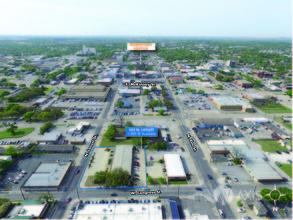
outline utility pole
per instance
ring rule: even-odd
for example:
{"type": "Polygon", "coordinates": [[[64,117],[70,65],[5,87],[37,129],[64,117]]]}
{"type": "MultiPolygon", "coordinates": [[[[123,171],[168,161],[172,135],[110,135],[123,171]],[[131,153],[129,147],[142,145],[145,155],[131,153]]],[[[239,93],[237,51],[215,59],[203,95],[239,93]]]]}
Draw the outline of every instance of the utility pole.
{"type": "Polygon", "coordinates": [[[78,196],[78,200],[80,200],[80,197],[78,192],[78,188],[76,186],[77,196],[78,196]]]}
{"type": "Polygon", "coordinates": [[[178,185],[178,197],[179,197],[180,185],[178,185]]]}
{"type": "Polygon", "coordinates": [[[20,189],[22,195],[23,199],[24,201],[25,199],[25,198],[21,188],[20,189]]]}

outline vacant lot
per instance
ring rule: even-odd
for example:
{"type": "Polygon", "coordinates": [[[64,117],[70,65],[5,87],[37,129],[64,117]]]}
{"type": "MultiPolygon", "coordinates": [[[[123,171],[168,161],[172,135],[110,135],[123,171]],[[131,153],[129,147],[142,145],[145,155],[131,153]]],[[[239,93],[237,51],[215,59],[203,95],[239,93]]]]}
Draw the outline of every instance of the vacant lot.
{"type": "Polygon", "coordinates": [[[281,104],[268,104],[264,106],[261,106],[257,107],[265,113],[271,114],[276,113],[291,113],[292,111],[292,109],[288,108],[281,104]]]}
{"type": "Polygon", "coordinates": [[[283,152],[281,151],[285,151],[289,150],[285,147],[282,147],[280,143],[276,140],[271,140],[267,139],[269,140],[257,140],[253,141],[259,144],[260,145],[261,145],[263,151],[272,153],[276,153],[277,150],[283,152]]]}
{"type": "Polygon", "coordinates": [[[33,127],[31,128],[22,128],[15,130],[15,133],[13,134],[9,132],[5,131],[0,132],[0,139],[9,138],[16,138],[25,136],[29,134],[33,131],[34,131],[35,128],[33,127]]]}
{"type": "Polygon", "coordinates": [[[279,168],[282,170],[289,176],[292,178],[292,164],[281,164],[283,165],[279,168]]]}
{"type": "Polygon", "coordinates": [[[282,125],[290,130],[292,130],[292,123],[288,122],[284,122],[282,118],[283,117],[274,117],[274,120],[282,124],[282,125]]]}

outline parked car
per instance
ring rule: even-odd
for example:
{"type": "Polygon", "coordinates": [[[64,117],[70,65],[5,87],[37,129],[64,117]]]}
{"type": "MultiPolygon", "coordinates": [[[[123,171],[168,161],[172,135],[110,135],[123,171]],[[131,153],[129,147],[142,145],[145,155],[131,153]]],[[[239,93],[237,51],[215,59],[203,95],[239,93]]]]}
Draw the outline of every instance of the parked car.
{"type": "Polygon", "coordinates": [[[238,211],[239,213],[243,213],[247,211],[246,210],[242,208],[239,208],[238,211]]]}
{"type": "Polygon", "coordinates": [[[202,191],[202,188],[198,187],[196,187],[195,190],[200,191],[202,191]]]}
{"type": "Polygon", "coordinates": [[[225,215],[223,211],[221,210],[223,209],[219,209],[219,213],[222,218],[225,218],[225,215]]]}
{"type": "Polygon", "coordinates": [[[279,162],[277,161],[276,161],[275,160],[275,164],[280,167],[283,165],[279,162]]]}
{"type": "Polygon", "coordinates": [[[118,196],[118,194],[116,193],[112,193],[111,196],[118,196]]]}
{"type": "Polygon", "coordinates": [[[71,197],[69,195],[66,200],[66,203],[69,203],[71,201],[71,197]]]}
{"type": "Polygon", "coordinates": [[[80,171],[78,168],[75,172],[75,174],[78,174],[80,171]]]}
{"type": "Polygon", "coordinates": [[[211,180],[213,180],[213,177],[212,176],[208,174],[207,177],[211,180]]]}
{"type": "Polygon", "coordinates": [[[283,154],[281,152],[277,150],[276,153],[281,154],[283,154]]]}

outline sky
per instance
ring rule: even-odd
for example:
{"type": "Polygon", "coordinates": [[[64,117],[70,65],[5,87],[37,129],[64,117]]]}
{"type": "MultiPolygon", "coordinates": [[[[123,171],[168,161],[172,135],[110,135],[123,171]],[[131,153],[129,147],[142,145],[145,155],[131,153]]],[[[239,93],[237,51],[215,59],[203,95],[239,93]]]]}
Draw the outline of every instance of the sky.
{"type": "Polygon", "coordinates": [[[0,35],[46,35],[59,36],[63,35],[78,36],[185,36],[210,37],[259,37],[263,38],[278,37],[292,37],[292,0],[0,0],[0,35]]]}

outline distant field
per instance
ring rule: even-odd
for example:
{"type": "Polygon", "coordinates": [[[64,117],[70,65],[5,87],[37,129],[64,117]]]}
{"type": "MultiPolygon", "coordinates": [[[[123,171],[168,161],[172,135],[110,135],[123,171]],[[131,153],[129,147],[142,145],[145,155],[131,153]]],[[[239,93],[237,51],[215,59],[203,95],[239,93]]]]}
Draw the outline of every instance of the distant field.
{"type": "Polygon", "coordinates": [[[49,87],[45,89],[44,92],[46,94],[55,89],[51,87],[49,87]]]}
{"type": "Polygon", "coordinates": [[[284,122],[282,118],[283,117],[274,117],[274,120],[282,124],[282,125],[290,130],[292,130],[292,124],[289,122],[284,122]]]}
{"type": "Polygon", "coordinates": [[[255,140],[253,141],[261,145],[262,146],[262,150],[266,152],[275,153],[276,153],[277,150],[282,152],[283,151],[289,150],[285,147],[282,147],[280,143],[276,140],[266,139],[268,140],[255,140]]]}
{"type": "Polygon", "coordinates": [[[256,107],[258,108],[265,113],[271,114],[276,113],[292,113],[292,109],[288,108],[285,106],[281,104],[268,104],[264,106],[260,106],[256,107]]]}
{"type": "Polygon", "coordinates": [[[292,178],[292,164],[281,164],[283,165],[279,168],[282,170],[289,176],[292,178]]]}
{"type": "Polygon", "coordinates": [[[25,136],[29,134],[36,129],[34,127],[30,128],[21,128],[16,130],[14,135],[9,132],[5,131],[0,132],[0,139],[9,138],[16,138],[25,136]]]}

